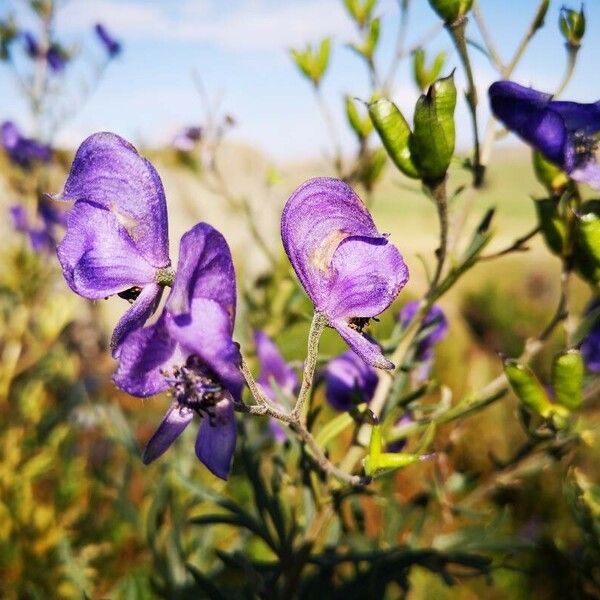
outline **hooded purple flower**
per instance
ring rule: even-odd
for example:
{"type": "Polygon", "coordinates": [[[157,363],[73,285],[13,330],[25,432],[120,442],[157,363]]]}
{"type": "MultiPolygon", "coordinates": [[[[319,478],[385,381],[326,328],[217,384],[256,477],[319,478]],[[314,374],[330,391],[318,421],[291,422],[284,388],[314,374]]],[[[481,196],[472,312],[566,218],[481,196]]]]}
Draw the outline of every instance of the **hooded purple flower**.
{"type": "Polygon", "coordinates": [[[49,202],[41,201],[38,205],[38,213],[41,223],[37,226],[32,224],[23,205],[12,205],[9,210],[15,230],[27,236],[29,240],[32,248],[35,252],[52,251],[56,248],[56,235],[55,230],[57,227],[65,225],[64,213],[51,206],[49,202]]]}
{"type": "Polygon", "coordinates": [[[133,303],[116,326],[112,339],[113,355],[118,356],[120,343],[129,332],[143,325],[156,308],[163,290],[161,280],[169,267],[167,214],[165,196],[160,177],[150,162],[140,156],[133,146],[115,134],[97,133],[86,139],[78,149],[63,191],[56,199],[75,201],[67,216],[67,232],[56,250],[66,281],[74,292],[88,299],[101,299],[117,294],[133,303]]]}
{"type": "MultiPolygon", "coordinates": [[[[594,373],[600,373],[600,319],[598,319],[584,340],[581,345],[581,352],[588,370],[594,373]]],[[[600,306],[600,297],[595,297],[589,304],[585,311],[586,315],[599,308],[600,306]]]]}
{"type": "Polygon", "coordinates": [[[114,58],[121,52],[122,48],[121,44],[110,34],[103,24],[97,23],[94,28],[96,34],[98,38],[105,48],[109,58],[114,58]]]}
{"type": "Polygon", "coordinates": [[[121,348],[120,361],[114,380],[118,387],[135,396],[146,397],[171,389],[173,401],[163,420],[144,451],[143,462],[148,464],[164,453],[189,424],[196,413],[202,419],[195,446],[196,454],[209,470],[225,480],[229,473],[236,440],[236,428],[234,416],[234,401],[240,401],[243,379],[239,370],[240,360],[239,349],[232,339],[236,305],[235,273],[229,249],[223,236],[209,225],[200,223],[182,237],[176,278],[162,313],[155,324],[134,331],[125,338],[121,348]]]}
{"type": "Polygon", "coordinates": [[[347,411],[357,404],[364,402],[371,402],[378,380],[377,372],[353,352],[348,351],[328,362],[323,374],[326,387],[326,399],[337,411],[347,411]]]}
{"type": "Polygon", "coordinates": [[[562,169],[574,180],[587,183],[596,189],[600,189],[600,168],[595,157],[598,142],[595,136],[600,130],[600,102],[586,104],[566,101],[553,101],[552,96],[517,84],[510,81],[499,81],[492,84],[489,89],[492,112],[508,128],[541,153],[550,161],[562,169]]]}
{"type": "Polygon", "coordinates": [[[284,248],[299,279],[318,311],[325,315],[330,326],[334,327],[351,348],[367,363],[378,368],[393,368],[393,364],[384,357],[379,347],[364,335],[363,329],[370,319],[384,311],[393,301],[408,279],[408,270],[399,251],[388,241],[386,236],[379,234],[369,213],[360,199],[346,183],[332,178],[317,178],[308,181],[299,187],[288,200],[282,214],[281,231],[284,248]]]}
{"type": "Polygon", "coordinates": [[[174,137],[172,144],[178,150],[185,152],[193,150],[197,142],[202,138],[203,130],[201,126],[190,126],[185,128],[174,137]]]}
{"type": "MultiPolygon", "coordinates": [[[[420,335],[416,350],[415,361],[422,363],[422,367],[417,373],[418,380],[424,380],[429,376],[433,360],[433,348],[435,344],[439,342],[447,335],[448,327],[448,322],[441,308],[437,305],[433,305],[423,321],[420,335]]],[[[403,306],[398,316],[400,324],[404,327],[408,327],[414,318],[418,310],[420,301],[412,301],[403,306]]]]}
{"type": "Polygon", "coordinates": [[[23,136],[15,124],[11,121],[6,121],[2,124],[0,134],[3,146],[12,162],[26,169],[30,168],[34,162],[48,162],[51,158],[51,148],[47,145],[41,143],[33,139],[23,136]]]}
{"type": "MultiPolygon", "coordinates": [[[[274,402],[278,402],[277,393],[277,388],[287,395],[292,396],[297,393],[299,384],[298,378],[295,372],[285,361],[274,342],[262,331],[256,331],[254,335],[256,351],[261,369],[257,382],[266,396],[274,402]]],[[[270,419],[270,428],[277,441],[281,442],[285,440],[286,436],[282,427],[277,419],[270,419]]]]}

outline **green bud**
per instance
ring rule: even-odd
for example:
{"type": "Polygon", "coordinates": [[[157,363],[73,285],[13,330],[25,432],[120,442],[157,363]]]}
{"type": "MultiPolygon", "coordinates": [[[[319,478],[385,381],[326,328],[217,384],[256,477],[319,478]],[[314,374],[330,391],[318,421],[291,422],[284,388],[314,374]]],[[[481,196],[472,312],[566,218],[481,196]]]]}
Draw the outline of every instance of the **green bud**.
{"type": "Polygon", "coordinates": [[[474,0],[428,0],[433,9],[449,26],[468,13],[472,6],[474,0]]]}
{"type": "Polygon", "coordinates": [[[513,391],[517,397],[528,409],[544,418],[550,418],[555,408],[550,401],[546,392],[541,384],[529,367],[523,365],[512,359],[504,360],[504,372],[513,391]]]}
{"type": "Polygon", "coordinates": [[[536,15],[531,28],[533,33],[542,27],[543,27],[545,18],[550,4],[550,0],[544,0],[539,6],[538,11],[536,15]]]}
{"type": "Polygon", "coordinates": [[[454,112],[456,104],[456,90],[452,73],[449,77],[437,80],[429,89],[426,95],[422,95],[417,102],[414,115],[414,131],[409,140],[410,152],[423,180],[434,181],[444,177],[453,156],[455,143],[455,135],[454,112]]]}
{"type": "Polygon", "coordinates": [[[426,54],[424,48],[418,48],[413,55],[413,73],[415,81],[422,93],[430,87],[438,78],[443,68],[446,58],[446,53],[442,52],[437,54],[430,68],[427,68],[425,63],[426,59],[426,54]]]}
{"type": "Polygon", "coordinates": [[[569,183],[569,178],[567,174],[554,164],[547,160],[541,153],[534,151],[532,154],[534,171],[537,179],[548,191],[552,195],[560,195],[569,183]]]}
{"type": "Polygon", "coordinates": [[[551,380],[557,402],[569,410],[575,410],[581,405],[583,398],[582,391],[584,372],[584,364],[580,351],[572,349],[562,353],[556,356],[552,365],[551,380]]]}
{"type": "Polygon", "coordinates": [[[561,256],[566,245],[567,229],[564,222],[559,215],[557,202],[551,198],[546,199],[534,200],[536,210],[538,217],[538,221],[545,241],[550,250],[554,253],[561,256]]]}
{"type": "Polygon", "coordinates": [[[600,201],[591,201],[586,203],[582,206],[576,222],[574,257],[574,263],[576,268],[583,278],[594,284],[600,283],[600,201]]]}
{"type": "Polygon", "coordinates": [[[379,41],[380,27],[380,19],[378,18],[371,21],[369,26],[369,30],[366,38],[362,44],[351,44],[350,48],[370,62],[373,60],[375,50],[379,41]]]}
{"type": "Polygon", "coordinates": [[[318,87],[327,69],[329,63],[331,47],[331,40],[325,37],[321,42],[318,47],[313,47],[309,45],[303,50],[290,49],[290,53],[296,65],[302,74],[313,83],[314,87],[318,87]]]}
{"type": "Polygon", "coordinates": [[[411,131],[407,122],[397,107],[388,98],[381,98],[375,102],[369,103],[369,115],[374,126],[379,135],[388,154],[400,171],[410,178],[420,179],[420,174],[412,159],[409,143],[411,136],[411,131]]]}
{"type": "Polygon", "coordinates": [[[586,20],[583,7],[583,4],[579,12],[571,9],[562,8],[560,12],[559,23],[560,30],[564,37],[568,46],[571,48],[579,48],[585,33],[586,24],[586,20]]]}
{"type": "Polygon", "coordinates": [[[359,113],[355,100],[350,96],[345,96],[345,108],[347,120],[360,142],[362,142],[369,134],[372,130],[372,124],[370,118],[363,119],[359,113]]]}

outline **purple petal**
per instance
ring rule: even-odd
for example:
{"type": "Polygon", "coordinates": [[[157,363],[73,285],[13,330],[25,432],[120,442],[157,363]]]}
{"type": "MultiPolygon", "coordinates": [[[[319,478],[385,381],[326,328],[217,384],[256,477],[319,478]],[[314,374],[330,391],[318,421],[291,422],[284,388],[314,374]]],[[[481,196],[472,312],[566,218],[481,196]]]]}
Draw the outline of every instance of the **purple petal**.
{"type": "Polygon", "coordinates": [[[281,390],[291,395],[298,387],[298,378],[295,372],[285,361],[274,342],[262,331],[256,331],[254,337],[257,356],[261,367],[261,371],[257,381],[269,398],[273,400],[277,397],[272,385],[273,380],[281,390]]]}
{"type": "Polygon", "coordinates": [[[76,293],[90,299],[100,299],[136,286],[154,282],[155,278],[155,268],[149,264],[139,252],[137,247],[124,228],[119,224],[116,216],[111,212],[98,209],[84,202],[79,202],[72,208],[67,217],[67,232],[57,249],[58,257],[68,284],[76,293]]]}
{"type": "Polygon", "coordinates": [[[146,465],[154,461],[166,451],[189,424],[192,420],[194,412],[192,409],[173,403],[168,410],[159,426],[148,443],[143,454],[143,461],[146,465]]]}
{"type": "Polygon", "coordinates": [[[121,51],[121,45],[108,31],[102,23],[97,23],[94,28],[95,31],[99,39],[104,46],[110,58],[116,57],[121,51]]]}
{"type": "MultiPolygon", "coordinates": [[[[600,318],[591,329],[581,345],[581,352],[588,370],[593,373],[600,373],[600,318]]],[[[596,297],[591,301],[586,308],[585,313],[587,316],[589,314],[600,306],[600,298],[596,297]]]]}
{"type": "Polygon", "coordinates": [[[235,398],[239,400],[243,384],[243,378],[239,369],[240,361],[239,346],[232,341],[232,328],[229,314],[221,305],[214,301],[201,298],[193,299],[190,314],[174,318],[167,312],[167,323],[169,334],[180,344],[187,354],[196,354],[210,367],[235,398]]]}
{"type": "Polygon", "coordinates": [[[27,213],[25,209],[22,205],[14,205],[9,208],[9,210],[14,227],[17,232],[25,233],[29,231],[29,221],[27,213]]]}
{"type": "Polygon", "coordinates": [[[198,298],[212,300],[222,306],[229,316],[231,330],[235,319],[236,299],[235,273],[230,250],[225,239],[216,229],[205,223],[199,223],[184,235],[181,240],[176,279],[167,302],[167,309],[175,317],[189,313],[192,300],[198,298]]]}
{"type": "Polygon", "coordinates": [[[375,368],[386,369],[390,369],[394,368],[394,364],[387,359],[383,354],[380,347],[361,333],[349,326],[348,321],[338,320],[330,323],[338,332],[352,350],[368,364],[375,368]]]}
{"type": "Polygon", "coordinates": [[[142,257],[150,264],[157,268],[169,265],[167,214],[164,190],[159,175],[149,161],[141,157],[133,146],[113,133],[97,133],[87,138],[78,149],[63,191],[57,199],[89,203],[114,215],[142,257]]]}
{"type": "MultiPolygon", "coordinates": [[[[423,320],[422,328],[428,328],[434,326],[429,333],[421,339],[420,344],[422,348],[429,348],[441,340],[447,335],[448,327],[448,322],[441,308],[437,305],[433,305],[423,320]]],[[[403,306],[398,316],[403,327],[407,327],[412,321],[417,313],[420,301],[412,301],[403,306]]]]}
{"type": "Polygon", "coordinates": [[[573,179],[579,182],[585,183],[589,185],[593,188],[600,191],[600,166],[594,159],[590,159],[581,165],[577,166],[570,174],[573,179]]]}
{"type": "Polygon", "coordinates": [[[507,128],[515,133],[526,142],[541,152],[552,162],[567,171],[571,170],[573,158],[569,148],[567,128],[563,119],[559,113],[553,111],[550,106],[551,96],[532,89],[524,87],[509,81],[499,81],[491,85],[489,90],[492,112],[507,128]]]}
{"type": "Polygon", "coordinates": [[[361,402],[368,402],[372,399],[378,380],[377,372],[367,364],[353,352],[347,352],[329,361],[324,372],[324,377],[326,385],[326,399],[336,410],[343,411],[349,410],[354,406],[357,399],[361,402]]]}
{"type": "Polygon", "coordinates": [[[134,396],[143,397],[154,395],[168,389],[169,384],[164,374],[175,366],[184,364],[186,356],[182,353],[175,340],[170,336],[165,324],[164,315],[153,325],[133,331],[125,338],[120,347],[119,364],[117,370],[113,376],[113,381],[120,389],[134,396]]]}
{"type": "Polygon", "coordinates": [[[408,280],[408,270],[398,250],[383,237],[373,238],[352,237],[342,241],[333,256],[331,267],[332,274],[329,297],[324,312],[334,320],[344,317],[373,317],[385,310],[393,301],[408,280]]]}
{"type": "Polygon", "coordinates": [[[568,130],[572,132],[578,131],[588,135],[592,135],[600,131],[600,102],[592,103],[580,103],[568,101],[552,101],[550,105],[553,111],[557,112],[562,118],[568,130]]]}
{"type": "Polygon", "coordinates": [[[196,440],[195,449],[197,457],[213,474],[222,479],[226,480],[229,475],[236,444],[236,427],[232,399],[223,399],[215,405],[215,413],[212,418],[204,417],[196,440]]]}
{"type": "Polygon", "coordinates": [[[118,322],[112,334],[111,342],[112,354],[114,358],[118,358],[120,353],[120,345],[127,335],[133,331],[142,327],[156,309],[160,300],[164,288],[156,283],[152,283],[145,286],[138,297],[118,322]]]}
{"type": "Polygon", "coordinates": [[[331,277],[331,263],[333,256],[341,242],[350,236],[381,237],[378,232],[369,213],[360,199],[348,185],[339,180],[331,178],[317,178],[308,181],[299,187],[287,201],[282,215],[281,232],[284,248],[301,283],[318,310],[325,309],[329,299],[329,281],[331,277]]]}
{"type": "Polygon", "coordinates": [[[282,423],[278,420],[274,418],[269,418],[269,428],[274,438],[277,443],[282,443],[286,441],[288,437],[283,427],[282,423]]]}

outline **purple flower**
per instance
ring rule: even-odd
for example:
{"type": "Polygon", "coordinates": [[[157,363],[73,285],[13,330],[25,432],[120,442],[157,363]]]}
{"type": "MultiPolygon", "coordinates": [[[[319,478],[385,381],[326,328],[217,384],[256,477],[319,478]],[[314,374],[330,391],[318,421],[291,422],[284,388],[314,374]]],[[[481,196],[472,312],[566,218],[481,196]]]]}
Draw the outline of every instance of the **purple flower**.
{"type": "Polygon", "coordinates": [[[376,371],[366,363],[353,352],[348,351],[328,362],[323,374],[326,387],[326,399],[337,411],[347,411],[351,409],[357,404],[364,402],[370,402],[377,386],[378,378],[376,371]]]}
{"type": "Polygon", "coordinates": [[[508,128],[568,174],[574,180],[587,183],[596,189],[600,189],[600,168],[595,157],[598,142],[595,136],[600,130],[600,102],[586,104],[582,103],[552,100],[552,96],[517,84],[510,81],[497,81],[489,87],[489,95],[493,113],[508,128]]]}
{"type": "Polygon", "coordinates": [[[346,183],[332,178],[317,178],[308,181],[299,187],[288,200],[282,214],[281,231],[284,248],[299,279],[318,312],[322,313],[352,349],[366,362],[372,366],[386,369],[393,368],[393,364],[384,357],[379,346],[363,334],[363,329],[371,318],[383,312],[393,301],[408,279],[408,270],[399,251],[388,241],[386,236],[379,234],[369,213],[360,199],[346,183]]]}
{"type": "Polygon", "coordinates": [[[34,162],[49,162],[51,158],[51,148],[47,145],[41,143],[33,139],[23,136],[15,124],[11,121],[6,121],[2,124],[0,135],[2,140],[2,144],[10,159],[16,164],[26,169],[30,168],[34,162]]]}
{"type": "MultiPolygon", "coordinates": [[[[386,452],[395,453],[402,451],[406,445],[406,439],[400,439],[400,440],[393,442],[388,443],[386,446],[386,452]]],[[[394,429],[399,429],[414,423],[413,419],[409,413],[405,413],[396,421],[394,429]]]]}
{"type": "MultiPolygon", "coordinates": [[[[417,373],[417,379],[421,381],[427,379],[430,373],[433,361],[433,347],[447,335],[448,327],[448,322],[441,308],[437,305],[433,305],[424,319],[421,328],[415,356],[415,361],[422,363],[421,367],[417,373]]],[[[418,310],[420,301],[412,301],[403,306],[398,316],[398,320],[403,327],[407,328],[414,318],[418,310]]]]}
{"type": "MultiPolygon", "coordinates": [[[[297,393],[299,384],[298,378],[295,372],[285,361],[274,342],[262,331],[256,331],[254,335],[256,351],[261,370],[257,382],[266,396],[274,402],[278,401],[278,390],[291,397],[297,393]]],[[[278,420],[270,418],[270,428],[277,441],[281,442],[285,440],[286,436],[282,427],[278,420]]]]}
{"type": "Polygon", "coordinates": [[[64,211],[59,211],[46,201],[41,201],[38,205],[38,213],[41,223],[38,225],[32,225],[25,209],[22,205],[14,205],[9,209],[15,230],[25,235],[29,238],[32,249],[36,252],[49,251],[53,251],[56,246],[56,236],[55,232],[56,226],[65,226],[64,211]]]}
{"type": "Polygon", "coordinates": [[[25,46],[25,51],[28,56],[32,59],[37,59],[40,55],[40,49],[37,40],[31,32],[27,31],[22,34],[25,46]]]}
{"type": "Polygon", "coordinates": [[[112,339],[113,355],[118,356],[120,343],[129,332],[143,325],[156,308],[163,290],[162,279],[169,267],[167,214],[164,190],[159,175],[149,161],[141,157],[133,146],[115,134],[97,133],[86,139],[78,149],[63,191],[56,199],[75,201],[67,216],[67,232],[56,250],[66,281],[74,292],[88,299],[101,299],[117,294],[133,303],[116,326],[112,339]]]}
{"type": "Polygon", "coordinates": [[[235,273],[229,249],[223,236],[209,225],[200,223],[182,237],[176,278],[162,313],[155,324],[134,331],[127,336],[122,344],[119,365],[114,377],[116,386],[135,396],[144,398],[170,389],[173,401],[163,420],[144,451],[143,462],[148,464],[163,454],[197,414],[202,419],[195,446],[196,454],[209,470],[225,480],[229,473],[236,440],[236,428],[234,416],[234,401],[240,401],[243,380],[239,370],[240,360],[239,349],[232,339],[236,305],[235,273]]]}
{"type": "MultiPolygon", "coordinates": [[[[600,317],[590,330],[581,345],[581,352],[587,368],[590,372],[596,373],[600,373],[600,317]]],[[[594,297],[587,307],[585,312],[586,316],[600,307],[600,297],[594,297]]]]}
{"type": "Polygon", "coordinates": [[[121,43],[116,40],[108,31],[103,24],[97,23],[94,28],[96,34],[100,41],[104,46],[108,54],[109,58],[114,58],[121,52],[122,48],[121,43]]]}
{"type": "Polygon", "coordinates": [[[45,58],[51,70],[56,73],[61,72],[65,67],[69,59],[67,54],[61,46],[53,42],[44,53],[36,38],[30,31],[22,33],[25,45],[25,52],[31,59],[36,60],[40,58],[45,58]]]}
{"type": "Polygon", "coordinates": [[[196,144],[202,137],[203,131],[202,127],[196,126],[191,126],[185,128],[174,137],[172,144],[177,150],[185,152],[193,150],[196,144]]]}

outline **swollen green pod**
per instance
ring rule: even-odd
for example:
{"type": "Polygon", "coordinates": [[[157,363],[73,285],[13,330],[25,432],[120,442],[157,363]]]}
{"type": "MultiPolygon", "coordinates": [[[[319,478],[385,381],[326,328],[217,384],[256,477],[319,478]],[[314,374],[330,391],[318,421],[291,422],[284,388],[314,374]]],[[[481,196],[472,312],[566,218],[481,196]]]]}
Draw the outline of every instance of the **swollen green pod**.
{"type": "Polygon", "coordinates": [[[515,394],[526,407],[536,413],[545,418],[549,418],[552,413],[553,407],[547,394],[540,382],[530,368],[521,364],[514,360],[509,359],[504,362],[504,371],[509,383],[515,394]]]}
{"type": "Polygon", "coordinates": [[[411,130],[406,120],[395,104],[386,98],[381,98],[369,105],[369,114],[373,124],[381,139],[388,154],[400,171],[410,178],[420,179],[420,174],[412,158],[409,143],[411,136],[411,130]]]}
{"type": "Polygon", "coordinates": [[[581,404],[583,399],[582,392],[584,373],[584,365],[581,353],[577,350],[572,349],[557,355],[552,365],[551,379],[556,401],[561,405],[570,410],[576,410],[581,404]]]}

